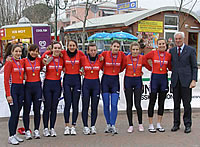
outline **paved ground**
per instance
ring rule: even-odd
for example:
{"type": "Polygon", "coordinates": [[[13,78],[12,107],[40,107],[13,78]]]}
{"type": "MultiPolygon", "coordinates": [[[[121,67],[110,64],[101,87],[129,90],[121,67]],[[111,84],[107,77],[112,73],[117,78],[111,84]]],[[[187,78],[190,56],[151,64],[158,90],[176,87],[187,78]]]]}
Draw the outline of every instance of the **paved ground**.
{"type": "MultiPolygon", "coordinates": [[[[37,147],[41,146],[42,147],[68,147],[72,146],[79,147],[113,147],[111,146],[118,147],[124,146],[131,147],[200,147],[200,109],[194,110],[193,115],[193,122],[192,131],[189,135],[184,133],[184,127],[185,126],[181,125],[181,129],[177,132],[171,132],[170,130],[172,126],[172,112],[165,112],[163,120],[163,126],[167,131],[164,133],[158,133],[152,134],[147,131],[148,125],[147,117],[147,113],[145,111],[143,117],[145,132],[137,132],[137,124],[135,123],[135,132],[130,134],[126,132],[127,130],[127,119],[125,111],[118,114],[117,125],[116,125],[119,130],[119,134],[113,136],[110,134],[106,134],[103,132],[105,125],[105,120],[101,109],[99,115],[96,126],[97,128],[98,134],[94,135],[85,136],[82,132],[82,126],[81,115],[79,114],[78,122],[77,127],[77,136],[64,136],[63,134],[64,122],[62,113],[58,115],[57,121],[55,129],[57,133],[57,137],[54,138],[50,137],[46,138],[45,136],[38,140],[33,139],[29,141],[26,141],[20,144],[20,146],[37,147]]],[[[8,133],[7,122],[8,118],[0,118],[0,146],[4,147],[5,146],[12,146],[7,144],[8,133]]],[[[33,127],[33,119],[31,119],[31,130],[33,127]]],[[[20,121],[19,126],[22,127],[22,121],[20,121]]],[[[134,119],[136,120],[136,116],[134,119]]],[[[42,122],[41,127],[42,129],[42,122]]],[[[134,114],[135,117],[135,111],[134,114]]],[[[25,137],[21,136],[23,138],[25,137]]]]}

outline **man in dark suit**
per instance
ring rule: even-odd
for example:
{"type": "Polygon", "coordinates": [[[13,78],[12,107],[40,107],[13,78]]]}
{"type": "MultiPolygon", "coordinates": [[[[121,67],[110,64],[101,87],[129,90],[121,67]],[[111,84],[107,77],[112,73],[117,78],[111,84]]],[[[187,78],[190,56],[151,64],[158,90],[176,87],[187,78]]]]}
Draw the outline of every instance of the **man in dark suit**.
{"type": "Polygon", "coordinates": [[[182,32],[176,32],[174,36],[176,47],[170,49],[171,56],[172,72],[171,80],[173,89],[174,109],[174,125],[171,130],[173,132],[179,130],[180,122],[180,106],[181,100],[182,100],[184,108],[184,112],[183,119],[185,127],[185,133],[190,133],[191,131],[192,120],[191,115],[192,111],[191,109],[192,89],[196,86],[197,78],[197,72],[198,70],[196,57],[196,53],[195,49],[191,47],[184,44],[184,33],[182,32]]]}

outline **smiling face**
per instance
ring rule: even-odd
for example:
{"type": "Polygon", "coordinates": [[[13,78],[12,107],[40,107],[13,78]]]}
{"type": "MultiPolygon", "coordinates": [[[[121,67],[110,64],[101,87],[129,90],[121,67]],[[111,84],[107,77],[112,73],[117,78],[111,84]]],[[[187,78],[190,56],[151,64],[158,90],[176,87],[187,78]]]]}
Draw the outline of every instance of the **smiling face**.
{"type": "Polygon", "coordinates": [[[69,41],[68,46],[67,46],[70,52],[75,52],[76,49],[77,51],[77,46],[75,42],[73,41],[69,41]]]}
{"type": "Polygon", "coordinates": [[[87,52],[88,52],[88,53],[91,57],[95,57],[97,54],[97,47],[95,46],[90,46],[87,52]]]}
{"type": "Polygon", "coordinates": [[[111,50],[113,54],[118,54],[118,53],[120,49],[120,44],[116,42],[111,45],[111,50]]]}
{"type": "Polygon", "coordinates": [[[34,50],[29,51],[30,56],[34,58],[38,57],[39,51],[39,49],[37,48],[34,50]]]}
{"type": "Polygon", "coordinates": [[[158,49],[159,51],[164,52],[166,49],[166,41],[164,40],[158,40],[158,49]]]}
{"type": "Polygon", "coordinates": [[[53,50],[52,48],[53,54],[53,56],[57,56],[56,57],[60,55],[61,51],[61,46],[58,42],[58,44],[53,44],[53,50]]]}
{"type": "Polygon", "coordinates": [[[184,41],[184,37],[180,34],[176,34],[175,37],[175,42],[176,46],[181,47],[183,45],[184,41]]]}
{"type": "Polygon", "coordinates": [[[139,51],[139,46],[132,46],[130,50],[131,51],[131,55],[134,57],[137,57],[139,55],[140,49],[139,51]]]}
{"type": "Polygon", "coordinates": [[[20,59],[21,55],[22,55],[22,51],[21,47],[16,47],[12,50],[14,51],[11,51],[13,58],[17,60],[20,59]]]}

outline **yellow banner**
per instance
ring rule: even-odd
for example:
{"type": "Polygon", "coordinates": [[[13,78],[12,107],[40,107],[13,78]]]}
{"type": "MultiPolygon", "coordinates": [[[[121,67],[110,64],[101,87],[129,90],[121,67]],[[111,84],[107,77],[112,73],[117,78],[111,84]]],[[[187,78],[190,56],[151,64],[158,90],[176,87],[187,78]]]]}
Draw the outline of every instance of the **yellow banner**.
{"type": "Polygon", "coordinates": [[[154,21],[142,20],[138,22],[138,32],[148,32],[159,33],[163,33],[163,22],[161,21],[154,21]]]}
{"type": "Polygon", "coordinates": [[[5,31],[6,29],[5,37],[2,37],[2,40],[6,40],[19,39],[25,39],[32,38],[32,28],[30,27],[19,27],[17,28],[6,28],[5,31]]]}

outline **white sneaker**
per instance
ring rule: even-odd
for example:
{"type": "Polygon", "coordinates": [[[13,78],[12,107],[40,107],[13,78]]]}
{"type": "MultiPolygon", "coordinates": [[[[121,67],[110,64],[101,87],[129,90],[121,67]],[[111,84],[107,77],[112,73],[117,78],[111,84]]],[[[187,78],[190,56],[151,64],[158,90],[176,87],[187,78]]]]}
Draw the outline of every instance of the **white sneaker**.
{"type": "Polygon", "coordinates": [[[32,136],[30,130],[29,130],[25,132],[25,136],[26,140],[28,140],[32,139],[32,136]]]}
{"type": "Polygon", "coordinates": [[[144,132],[144,128],[142,124],[139,124],[138,128],[139,132],[144,132]]]}
{"type": "Polygon", "coordinates": [[[70,127],[68,126],[66,126],[64,131],[64,135],[70,135],[70,127]]]}
{"type": "Polygon", "coordinates": [[[90,135],[90,129],[88,127],[84,127],[83,130],[84,135],[90,135]]]}
{"type": "Polygon", "coordinates": [[[15,134],[14,136],[17,141],[19,142],[23,142],[24,140],[23,139],[19,137],[15,134]]]}
{"type": "Polygon", "coordinates": [[[8,143],[14,145],[18,145],[19,143],[14,136],[10,136],[8,139],[8,143]]]}
{"type": "Polygon", "coordinates": [[[50,132],[51,136],[52,137],[56,137],[57,135],[54,129],[55,128],[51,128],[50,132]]]}
{"type": "Polygon", "coordinates": [[[43,136],[47,137],[51,136],[50,135],[48,128],[45,128],[43,131],[43,136]]]}
{"type": "Polygon", "coordinates": [[[107,124],[107,125],[104,131],[106,133],[110,133],[111,132],[111,128],[110,124],[107,124]]]}
{"type": "Polygon", "coordinates": [[[96,134],[97,132],[96,133],[96,128],[97,127],[93,126],[91,128],[91,134],[96,134]]]}
{"type": "Polygon", "coordinates": [[[118,134],[118,132],[115,126],[113,124],[111,128],[112,129],[110,129],[112,134],[118,134]]]}
{"type": "Polygon", "coordinates": [[[133,126],[129,126],[129,127],[127,131],[128,133],[132,133],[133,131],[133,126]]]}
{"type": "Polygon", "coordinates": [[[35,139],[40,139],[41,138],[39,130],[34,130],[33,134],[35,139]]]}
{"type": "Polygon", "coordinates": [[[77,134],[75,128],[76,127],[71,127],[71,135],[76,135],[77,134]]]}

